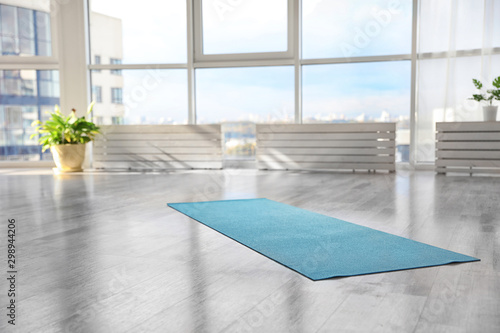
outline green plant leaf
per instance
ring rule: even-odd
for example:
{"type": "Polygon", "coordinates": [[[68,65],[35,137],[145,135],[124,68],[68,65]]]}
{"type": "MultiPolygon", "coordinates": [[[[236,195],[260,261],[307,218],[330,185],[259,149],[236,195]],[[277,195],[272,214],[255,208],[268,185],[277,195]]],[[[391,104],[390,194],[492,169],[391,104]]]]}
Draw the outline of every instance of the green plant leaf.
{"type": "Polygon", "coordinates": [[[485,96],[480,94],[473,94],[472,96],[474,97],[468,99],[474,100],[480,102],[484,100],[486,100],[485,96]]]}
{"type": "Polygon", "coordinates": [[[93,122],[85,120],[85,117],[78,118],[73,112],[67,116],[62,115],[58,106],[56,104],[54,113],[50,113],[50,118],[43,123],[38,120],[33,122],[31,126],[35,127],[35,133],[31,136],[33,137],[40,134],[39,142],[42,146],[42,150],[44,151],[52,146],[60,144],[69,144],[86,143],[94,139],[95,134],[97,134],[99,129],[93,122]]]}
{"type": "Polygon", "coordinates": [[[492,85],[493,83],[493,86],[499,89],[500,89],[500,76],[494,79],[492,85]]]}
{"type": "Polygon", "coordinates": [[[490,92],[493,98],[497,100],[500,100],[500,89],[496,89],[498,90],[491,90],[490,92]]]}
{"type": "Polygon", "coordinates": [[[96,102],[97,101],[92,101],[88,108],[87,113],[87,114],[91,114],[91,113],[96,102]]]}
{"type": "Polygon", "coordinates": [[[482,89],[483,85],[480,81],[476,79],[472,79],[474,85],[478,90],[482,89]]]}

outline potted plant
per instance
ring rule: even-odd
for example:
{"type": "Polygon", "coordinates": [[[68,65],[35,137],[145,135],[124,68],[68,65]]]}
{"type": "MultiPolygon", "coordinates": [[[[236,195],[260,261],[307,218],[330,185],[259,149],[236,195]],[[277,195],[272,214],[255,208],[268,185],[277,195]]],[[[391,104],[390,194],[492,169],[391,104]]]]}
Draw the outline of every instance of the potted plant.
{"type": "MultiPolygon", "coordinates": [[[[486,93],[477,94],[473,94],[472,98],[468,98],[480,102],[484,101],[488,104],[483,106],[483,115],[485,121],[496,121],[498,105],[493,105],[494,100],[500,101],[500,76],[493,80],[492,84],[495,89],[486,90],[486,93]]],[[[473,83],[476,88],[481,91],[483,85],[478,79],[472,79],[473,83]]]]}
{"type": "MultiPolygon", "coordinates": [[[[39,120],[34,121],[31,125],[35,128],[35,132],[31,137],[40,134],[39,142],[42,146],[42,151],[50,149],[59,172],[75,172],[82,171],[82,166],[85,156],[85,144],[93,140],[99,132],[99,127],[95,125],[92,121],[88,121],[83,117],[78,118],[76,115],[76,110],[72,108],[72,113],[68,116],[63,116],[60,111],[59,106],[55,105],[55,110],[47,121],[43,122],[39,120]]],[[[87,114],[91,114],[94,103],[93,101],[89,106],[87,114]]]]}

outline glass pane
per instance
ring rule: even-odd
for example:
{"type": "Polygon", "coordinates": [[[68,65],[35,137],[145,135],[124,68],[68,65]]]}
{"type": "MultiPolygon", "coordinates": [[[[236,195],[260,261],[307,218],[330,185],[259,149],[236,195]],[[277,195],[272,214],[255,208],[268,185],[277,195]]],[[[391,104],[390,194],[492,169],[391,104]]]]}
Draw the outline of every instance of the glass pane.
{"type": "Polygon", "coordinates": [[[47,97],[59,97],[59,88],[60,90],[58,72],[54,71],[38,71],[38,75],[39,79],[38,81],[40,86],[39,87],[40,91],[39,92],[40,96],[47,97]]]}
{"type": "Polygon", "coordinates": [[[34,39],[34,28],[33,15],[33,11],[25,8],[18,8],[18,18],[20,38],[33,39],[34,39]]]}
{"type": "Polygon", "coordinates": [[[111,59],[121,59],[123,64],[172,63],[185,63],[187,59],[187,27],[186,0],[142,0],[139,7],[136,2],[125,2],[121,0],[100,0],[90,2],[90,33],[92,60],[96,60],[94,55],[100,55],[102,64],[109,64],[111,59]]]}
{"type": "Polygon", "coordinates": [[[50,56],[52,53],[51,47],[50,20],[50,16],[48,12],[50,8],[50,0],[22,2],[23,7],[18,7],[0,4],[0,33],[1,45],[0,49],[2,55],[39,56],[50,56]]]}
{"type": "Polygon", "coordinates": [[[36,12],[37,32],[37,39],[38,55],[46,56],[50,56],[52,54],[51,45],[51,37],[50,16],[48,13],[42,12],[36,12]]]}
{"type": "Polygon", "coordinates": [[[18,8],[18,18],[20,38],[19,43],[20,55],[35,55],[35,34],[34,30],[35,26],[33,20],[33,11],[28,9],[22,8],[18,8]]]}
{"type": "Polygon", "coordinates": [[[100,89],[101,101],[96,103],[93,110],[96,121],[100,124],[186,124],[188,119],[187,94],[187,71],[182,69],[168,70],[149,69],[147,70],[121,70],[121,76],[113,75],[109,70],[91,71],[92,84],[100,89]]]}
{"type": "Polygon", "coordinates": [[[24,96],[36,96],[37,92],[37,82],[39,85],[40,81],[37,78],[36,71],[30,70],[21,70],[20,72],[19,81],[20,79],[21,95],[24,96]]]}
{"type": "Polygon", "coordinates": [[[92,86],[92,100],[96,102],[97,103],[102,103],[102,90],[100,86],[92,86]]]}
{"type": "Polygon", "coordinates": [[[42,71],[28,70],[13,70],[7,71],[0,71],[0,160],[29,160],[52,159],[50,153],[42,154],[36,138],[30,139],[30,135],[34,132],[31,123],[38,118],[43,120],[47,118],[46,111],[52,111],[55,104],[59,104],[59,82],[58,71],[46,70],[42,71]]]}
{"type": "Polygon", "coordinates": [[[3,5],[0,5],[1,33],[2,55],[19,55],[19,37],[17,19],[17,11],[16,7],[3,5]]]}
{"type": "Polygon", "coordinates": [[[18,21],[17,11],[17,7],[5,5],[0,5],[1,19],[2,37],[19,37],[17,19],[18,21]]]}
{"type": "Polygon", "coordinates": [[[339,0],[324,1],[310,0],[303,0],[303,58],[351,57],[402,54],[407,54],[411,53],[412,0],[407,0],[394,1],[378,0],[349,1],[339,0]]]}
{"type": "Polygon", "coordinates": [[[224,123],[223,129],[225,140],[225,151],[226,157],[238,158],[251,156],[255,155],[255,123],[292,123],[294,119],[294,71],[292,66],[281,67],[258,67],[236,68],[196,69],[196,92],[197,120],[198,124],[211,123],[224,123]]]}
{"type": "Polygon", "coordinates": [[[25,39],[20,39],[19,42],[19,50],[20,48],[19,54],[24,56],[27,55],[35,55],[35,40],[25,39]]]}
{"type": "Polygon", "coordinates": [[[263,0],[241,1],[214,1],[202,0],[203,54],[210,54],[272,52],[287,51],[287,0],[263,0]]]}
{"type": "Polygon", "coordinates": [[[396,141],[398,148],[398,161],[408,161],[409,153],[410,80],[411,72],[411,66],[410,61],[399,61],[397,62],[385,62],[303,66],[303,123],[310,123],[375,122],[396,122],[398,131],[396,141]]]}

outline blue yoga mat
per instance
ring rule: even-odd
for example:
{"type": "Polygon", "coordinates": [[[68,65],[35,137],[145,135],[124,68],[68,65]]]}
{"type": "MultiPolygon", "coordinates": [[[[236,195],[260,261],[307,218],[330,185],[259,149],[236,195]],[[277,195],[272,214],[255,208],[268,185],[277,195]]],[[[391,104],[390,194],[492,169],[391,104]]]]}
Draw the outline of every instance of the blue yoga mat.
{"type": "Polygon", "coordinates": [[[250,199],[184,203],[171,203],[167,205],[252,249],[296,271],[313,280],[332,278],[442,265],[452,263],[478,261],[479,259],[450,251],[327,216],[267,199],[250,199]]]}

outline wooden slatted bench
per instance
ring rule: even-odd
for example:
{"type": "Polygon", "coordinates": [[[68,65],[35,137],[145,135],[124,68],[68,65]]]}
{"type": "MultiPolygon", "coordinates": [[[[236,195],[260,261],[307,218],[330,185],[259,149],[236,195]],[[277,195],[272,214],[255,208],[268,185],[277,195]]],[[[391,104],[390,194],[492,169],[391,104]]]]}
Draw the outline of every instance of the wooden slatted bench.
{"type": "Polygon", "coordinates": [[[471,174],[476,173],[500,173],[500,122],[438,122],[436,125],[436,172],[444,174],[450,172],[467,173],[471,174]]]}
{"type": "Polygon", "coordinates": [[[336,124],[284,124],[256,125],[257,139],[257,160],[259,169],[279,169],[302,170],[312,169],[353,170],[383,170],[391,172],[395,172],[395,139],[396,123],[346,123],[336,124]]]}
{"type": "Polygon", "coordinates": [[[101,127],[102,134],[95,140],[93,148],[93,168],[98,169],[129,169],[133,170],[156,169],[222,169],[222,137],[220,125],[110,125],[101,127]]]}

